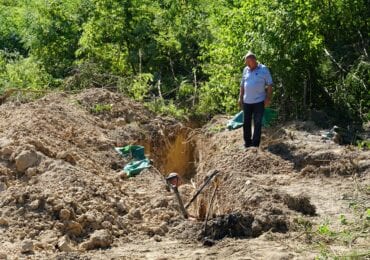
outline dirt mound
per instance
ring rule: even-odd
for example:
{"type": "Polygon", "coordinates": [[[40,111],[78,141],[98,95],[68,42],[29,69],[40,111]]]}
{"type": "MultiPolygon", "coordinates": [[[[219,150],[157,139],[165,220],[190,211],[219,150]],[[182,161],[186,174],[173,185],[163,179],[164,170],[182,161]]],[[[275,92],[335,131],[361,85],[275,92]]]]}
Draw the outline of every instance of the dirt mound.
{"type": "MultiPolygon", "coordinates": [[[[338,197],[348,198],[353,184],[348,176],[367,184],[366,176],[370,168],[368,153],[351,148],[343,148],[331,142],[322,140],[316,127],[289,125],[285,127],[265,129],[261,149],[252,148],[245,150],[242,146],[241,131],[225,131],[227,117],[216,117],[201,129],[194,130],[171,118],[161,118],[146,110],[144,106],[115,93],[102,89],[90,89],[74,95],[52,94],[33,102],[22,104],[9,102],[0,106],[0,245],[0,256],[5,255],[21,257],[30,255],[40,259],[47,257],[62,259],[92,258],[98,254],[103,258],[156,258],[158,254],[146,255],[148,242],[155,249],[160,247],[167,256],[167,247],[185,250],[179,255],[170,254],[170,258],[193,256],[199,257],[194,249],[200,239],[222,240],[218,249],[225,249],[225,256],[230,252],[224,246],[234,245],[228,238],[254,238],[257,244],[266,237],[282,238],[294,232],[296,220],[303,218],[313,219],[328,215],[333,219],[337,219],[337,212],[342,213],[344,206],[338,202],[338,197]],[[121,169],[130,159],[120,157],[113,148],[131,144],[143,145],[147,156],[153,161],[153,166],[134,178],[122,178],[121,169]],[[187,220],[182,219],[174,193],[167,191],[163,176],[173,171],[182,175],[182,184],[179,189],[185,205],[214,169],[219,172],[188,210],[192,218],[187,220]],[[322,201],[321,192],[328,200],[322,201]]],[[[242,250],[246,245],[237,245],[234,249],[242,250]]],[[[264,258],[257,254],[256,258],[264,258]]]]}
{"type": "Polygon", "coordinates": [[[1,188],[0,195],[1,241],[9,251],[19,252],[21,241],[27,239],[33,241],[33,249],[55,251],[57,247],[62,251],[73,251],[77,249],[92,249],[112,245],[116,238],[143,234],[149,236],[156,234],[163,235],[168,232],[167,224],[178,217],[176,205],[171,195],[166,191],[162,175],[153,169],[148,170],[136,178],[123,181],[119,177],[119,171],[127,161],[115,152],[114,147],[136,143],[140,140],[151,145],[152,152],[156,151],[157,146],[167,142],[171,145],[171,139],[158,138],[153,136],[165,135],[163,128],[174,133],[183,131],[182,125],[171,119],[158,119],[143,107],[117,94],[100,89],[92,89],[77,95],[53,94],[36,101],[25,104],[6,103],[0,107],[0,178],[1,188]],[[102,111],[96,111],[96,104],[112,104],[111,109],[102,111]]]}
{"type": "Polygon", "coordinates": [[[216,179],[198,199],[191,208],[193,214],[204,220],[208,210],[214,218],[210,222],[210,227],[204,235],[212,239],[219,239],[225,237],[256,237],[269,230],[280,232],[286,232],[289,228],[292,219],[299,217],[300,213],[307,216],[316,216],[316,205],[311,202],[310,194],[304,194],[304,186],[299,194],[290,194],[284,189],[279,188],[307,175],[307,167],[312,167],[313,171],[318,172],[323,171],[324,167],[328,167],[328,174],[323,173],[322,177],[338,175],[366,174],[366,166],[358,167],[353,163],[353,159],[364,162],[368,155],[355,150],[349,151],[340,147],[333,142],[329,143],[321,139],[318,128],[311,125],[288,125],[287,129],[278,127],[264,130],[262,149],[252,148],[244,149],[240,130],[230,132],[224,129],[226,122],[225,118],[221,117],[212,120],[209,125],[204,126],[202,136],[198,140],[199,159],[198,172],[195,178],[196,186],[200,186],[209,171],[217,170],[221,171],[216,179]],[[212,192],[216,186],[218,187],[213,206],[210,206],[212,192]],[[341,171],[339,165],[344,161],[348,167],[341,171]]]}
{"type": "Polygon", "coordinates": [[[277,131],[274,132],[275,128],[268,131],[269,137],[276,136],[265,145],[268,151],[278,156],[287,161],[293,163],[295,169],[305,176],[310,176],[314,177],[318,175],[323,175],[327,177],[332,176],[347,176],[365,174],[370,172],[370,165],[369,161],[370,155],[370,151],[361,151],[351,146],[340,146],[333,141],[325,138],[325,131],[314,126],[313,123],[299,122],[293,122],[283,127],[279,126],[277,131]]]}

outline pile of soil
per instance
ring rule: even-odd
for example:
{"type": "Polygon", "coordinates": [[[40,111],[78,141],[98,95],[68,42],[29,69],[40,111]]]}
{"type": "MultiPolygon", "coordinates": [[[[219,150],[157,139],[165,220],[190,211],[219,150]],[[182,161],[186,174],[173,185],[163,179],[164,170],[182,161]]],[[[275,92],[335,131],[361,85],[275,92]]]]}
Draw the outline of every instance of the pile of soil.
{"type": "MultiPolygon", "coordinates": [[[[227,117],[216,117],[200,129],[193,130],[173,118],[156,116],[142,105],[119,94],[102,89],[89,89],[77,94],[51,94],[30,103],[7,102],[0,106],[0,245],[0,258],[4,255],[23,257],[31,254],[36,258],[56,257],[60,259],[99,256],[106,258],[144,258],[149,250],[146,243],[153,244],[172,259],[178,253],[184,258],[195,255],[194,249],[204,237],[213,240],[224,240],[220,243],[225,255],[238,251],[244,252],[245,246],[227,238],[253,238],[256,243],[264,243],[264,235],[274,233],[278,240],[294,231],[292,227],[297,219],[304,218],[309,222],[328,216],[337,219],[338,212],[342,213],[344,206],[336,199],[344,193],[350,194],[353,185],[351,177],[366,185],[369,181],[370,154],[351,147],[342,147],[329,140],[323,140],[319,129],[307,123],[295,122],[287,125],[264,129],[263,142],[260,148],[243,149],[242,130],[226,131],[227,117]],[[113,148],[131,144],[143,145],[148,156],[153,162],[153,166],[134,178],[127,179],[121,170],[130,158],[121,158],[113,148]],[[173,193],[168,190],[163,177],[174,170],[182,176],[182,184],[179,189],[185,205],[209,175],[216,169],[219,173],[189,208],[191,219],[185,220],[181,215],[173,193]],[[169,252],[168,247],[175,248],[175,252],[169,252]]],[[[267,254],[259,252],[257,256],[268,259],[267,254]]]]}
{"type": "Polygon", "coordinates": [[[256,237],[267,231],[280,232],[286,232],[295,218],[301,215],[308,217],[317,215],[316,206],[310,200],[311,195],[302,187],[301,192],[289,194],[286,190],[278,187],[289,185],[306,176],[310,177],[307,172],[311,166],[316,174],[320,174],[326,166],[329,173],[322,173],[320,177],[339,176],[351,176],[355,174],[366,176],[369,171],[369,153],[349,148],[343,148],[331,141],[323,140],[317,127],[310,125],[309,132],[302,129],[302,123],[296,122],[289,124],[284,129],[280,126],[264,129],[263,142],[260,148],[244,148],[241,130],[231,131],[225,130],[222,126],[226,125],[227,119],[223,117],[217,117],[204,127],[198,139],[199,161],[197,173],[194,181],[199,187],[208,175],[208,171],[216,170],[220,171],[218,177],[198,199],[191,208],[193,214],[204,220],[208,211],[215,217],[211,222],[210,227],[205,235],[213,239],[238,236],[243,237],[256,237]],[[215,185],[219,186],[212,206],[209,205],[215,185]],[[352,162],[355,157],[356,163],[352,162]]]}
{"type": "Polygon", "coordinates": [[[160,166],[161,161],[155,159],[161,155],[155,153],[159,147],[163,147],[161,152],[166,153],[164,142],[171,142],[171,136],[183,131],[181,124],[170,118],[158,118],[142,106],[118,94],[101,89],[91,89],[77,95],[53,94],[36,101],[24,104],[10,103],[3,104],[0,109],[0,221],[2,249],[13,252],[44,251],[48,252],[82,250],[108,247],[114,244],[117,237],[134,239],[135,235],[162,236],[168,232],[168,224],[180,217],[171,193],[167,192],[162,175],[152,167],[136,178],[125,180],[120,172],[129,159],[122,158],[115,152],[114,147],[143,142],[150,145],[151,159],[160,166]],[[112,104],[109,111],[97,111],[93,109],[98,104],[112,104]],[[23,241],[31,241],[32,250],[22,250],[23,241]],[[163,134],[167,139],[160,138],[163,134]]]}

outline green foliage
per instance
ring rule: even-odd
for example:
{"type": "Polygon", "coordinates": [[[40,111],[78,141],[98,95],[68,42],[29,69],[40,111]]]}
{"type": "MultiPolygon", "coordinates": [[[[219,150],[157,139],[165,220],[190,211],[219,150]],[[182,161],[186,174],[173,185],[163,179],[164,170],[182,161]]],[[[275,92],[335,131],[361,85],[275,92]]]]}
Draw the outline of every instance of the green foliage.
{"type": "Polygon", "coordinates": [[[41,62],[37,61],[33,56],[25,58],[17,54],[11,54],[13,55],[5,54],[0,51],[0,86],[4,88],[13,88],[32,89],[36,90],[45,88],[52,82],[52,78],[46,71],[41,62]]]}
{"type": "Polygon", "coordinates": [[[174,117],[178,119],[184,119],[185,115],[186,115],[186,111],[183,109],[178,108],[173,102],[174,101],[166,101],[162,99],[157,99],[159,100],[154,100],[150,102],[146,103],[146,107],[150,110],[158,114],[163,115],[169,115],[174,117]]]}
{"type": "Polygon", "coordinates": [[[153,75],[149,73],[142,73],[133,77],[127,78],[121,78],[118,83],[118,89],[127,94],[136,100],[141,101],[145,98],[148,93],[150,89],[150,83],[153,79],[153,75]]]}
{"type": "Polygon", "coordinates": [[[57,78],[62,78],[66,76],[71,68],[76,58],[75,53],[78,47],[78,43],[81,33],[81,27],[87,17],[90,8],[91,0],[67,0],[63,1],[49,0],[45,1],[39,0],[28,1],[24,0],[22,5],[21,18],[19,25],[24,44],[31,54],[38,58],[42,62],[49,73],[57,78]]]}
{"type": "Polygon", "coordinates": [[[106,112],[110,112],[112,109],[113,105],[111,104],[96,104],[90,109],[91,113],[98,114],[104,113],[106,112]]]}
{"type": "Polygon", "coordinates": [[[359,149],[370,150],[370,140],[358,140],[357,142],[357,146],[359,149]]]}
{"type": "Polygon", "coordinates": [[[345,216],[346,215],[341,214],[339,217],[340,222],[343,226],[344,225],[348,224],[348,222],[345,216]]]}
{"type": "MultiPolygon", "coordinates": [[[[345,0],[331,1],[311,0],[303,1],[253,0],[249,1],[203,0],[172,1],[166,0],[22,0],[16,1],[0,0],[0,49],[7,56],[0,59],[1,84],[24,87],[28,84],[33,87],[39,84],[52,86],[64,79],[65,89],[71,90],[89,87],[103,87],[116,88],[137,100],[143,101],[164,99],[165,107],[170,103],[181,111],[206,115],[218,113],[235,113],[238,109],[237,100],[242,70],[244,66],[243,57],[248,50],[254,50],[259,60],[270,68],[275,83],[273,103],[283,119],[306,117],[308,111],[314,109],[324,109],[340,117],[343,124],[353,121],[370,121],[370,76],[368,15],[370,7],[365,1],[353,1],[345,0]],[[8,59],[12,53],[17,53],[18,59],[8,59]]],[[[162,105],[156,104],[159,110],[162,105]]]]}
{"type": "Polygon", "coordinates": [[[329,225],[329,223],[325,223],[321,224],[318,228],[318,230],[317,230],[320,235],[328,236],[332,236],[335,235],[334,232],[331,231],[329,225]]]}

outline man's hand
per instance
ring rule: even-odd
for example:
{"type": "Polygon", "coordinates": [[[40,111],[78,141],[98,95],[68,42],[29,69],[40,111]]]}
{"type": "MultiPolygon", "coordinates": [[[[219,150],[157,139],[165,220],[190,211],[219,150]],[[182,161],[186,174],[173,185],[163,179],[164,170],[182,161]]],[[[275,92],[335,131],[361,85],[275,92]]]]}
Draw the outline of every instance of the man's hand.
{"type": "Polygon", "coordinates": [[[271,85],[268,85],[266,91],[267,96],[266,97],[264,102],[264,106],[267,107],[269,107],[271,102],[272,94],[273,90],[271,85]]]}
{"type": "Polygon", "coordinates": [[[271,100],[268,98],[267,97],[264,101],[264,107],[269,107],[271,103],[271,100]]]}
{"type": "Polygon", "coordinates": [[[243,100],[239,98],[238,101],[239,107],[242,111],[243,107],[243,100]]]}

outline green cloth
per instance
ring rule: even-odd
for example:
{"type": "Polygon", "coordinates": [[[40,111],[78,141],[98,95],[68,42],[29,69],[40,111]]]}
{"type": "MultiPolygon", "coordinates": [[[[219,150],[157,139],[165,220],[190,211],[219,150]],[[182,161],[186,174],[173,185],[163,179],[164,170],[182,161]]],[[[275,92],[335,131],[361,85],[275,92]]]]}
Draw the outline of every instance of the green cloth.
{"type": "Polygon", "coordinates": [[[262,125],[266,127],[270,126],[277,118],[278,115],[277,111],[271,108],[265,108],[264,115],[262,121],[262,125]]]}
{"type": "MultiPolygon", "coordinates": [[[[264,115],[262,121],[262,125],[266,127],[270,126],[273,121],[277,118],[277,111],[273,109],[269,108],[265,108],[264,115]]],[[[243,126],[243,111],[241,111],[235,115],[227,124],[227,128],[230,130],[234,130],[239,128],[243,126]]]]}
{"type": "Polygon", "coordinates": [[[142,159],[144,160],[132,161],[124,166],[124,171],[127,175],[128,177],[132,177],[137,175],[143,170],[147,168],[150,168],[151,164],[149,159],[142,159]]]}
{"type": "Polygon", "coordinates": [[[129,146],[115,148],[116,151],[122,156],[127,157],[131,157],[132,161],[125,165],[123,169],[123,170],[127,175],[128,177],[132,177],[137,175],[143,170],[150,167],[152,165],[151,164],[150,160],[145,157],[144,148],[143,146],[133,145],[127,145],[129,146]]]}
{"type": "Polygon", "coordinates": [[[139,160],[145,159],[144,148],[143,146],[135,145],[127,145],[129,146],[115,148],[116,151],[123,156],[127,157],[130,156],[134,159],[139,160]]]}
{"type": "Polygon", "coordinates": [[[230,130],[234,130],[239,128],[243,126],[243,111],[241,111],[238,113],[228,122],[227,127],[230,130]]]}

